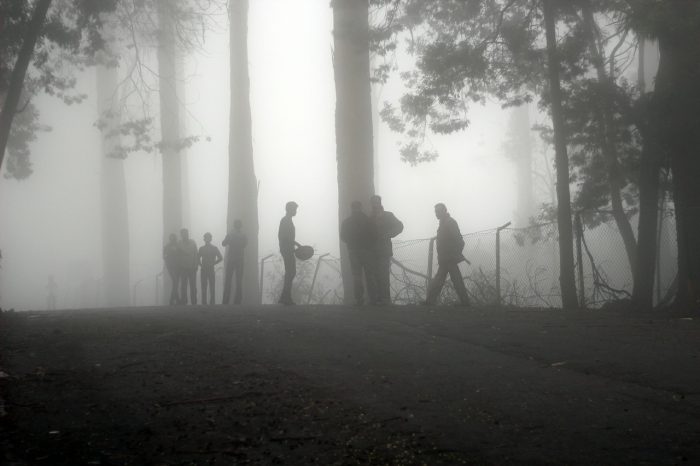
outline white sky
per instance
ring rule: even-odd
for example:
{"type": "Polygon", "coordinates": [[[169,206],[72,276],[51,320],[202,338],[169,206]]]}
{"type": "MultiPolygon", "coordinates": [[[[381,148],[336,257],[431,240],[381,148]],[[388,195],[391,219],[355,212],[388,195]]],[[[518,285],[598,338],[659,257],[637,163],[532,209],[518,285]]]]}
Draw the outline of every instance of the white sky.
{"type": "MultiPolygon", "coordinates": [[[[254,146],[257,176],[260,181],[260,255],[277,252],[276,231],[285,201],[294,200],[301,204],[296,220],[298,240],[315,246],[318,252],[338,253],[337,226],[337,199],[334,126],[335,94],[331,57],[332,41],[332,12],[328,0],[252,0],[249,21],[249,49],[254,146]]],[[[67,107],[47,98],[40,99],[42,121],[54,128],[32,145],[35,174],[24,183],[0,178],[0,247],[4,256],[0,273],[0,307],[44,307],[47,276],[55,273],[61,294],[58,304],[78,305],[70,298],[83,276],[100,276],[99,197],[99,133],[93,126],[97,108],[92,98],[79,106],[67,107]]],[[[512,166],[501,152],[509,114],[493,104],[471,110],[472,125],[467,131],[447,137],[432,137],[432,143],[441,155],[437,161],[414,168],[400,161],[396,136],[383,124],[379,134],[379,192],[387,209],[393,211],[405,224],[404,240],[433,236],[436,226],[432,206],[437,202],[445,202],[464,232],[492,228],[511,220],[515,204],[515,178],[512,166]]],[[[198,143],[189,152],[190,231],[199,243],[204,232],[211,231],[218,245],[225,234],[228,162],[229,56],[227,30],[208,36],[205,52],[192,59],[188,67],[187,100],[193,120],[189,122],[189,133],[209,135],[212,141],[198,143]]],[[[153,276],[161,269],[161,197],[160,162],[155,154],[134,154],[126,162],[129,197],[132,282],[144,280],[136,300],[151,299],[153,276]]],[[[382,91],[382,99],[395,99],[402,92],[397,82],[390,82],[382,91]]],[[[85,73],[79,88],[94,96],[94,72],[85,73]]]]}

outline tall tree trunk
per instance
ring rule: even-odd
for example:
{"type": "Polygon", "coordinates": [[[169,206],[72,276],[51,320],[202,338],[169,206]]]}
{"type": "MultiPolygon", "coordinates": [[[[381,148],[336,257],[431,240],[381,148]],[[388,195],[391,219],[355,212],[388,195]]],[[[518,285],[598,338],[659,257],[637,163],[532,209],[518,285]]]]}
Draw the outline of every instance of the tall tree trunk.
{"type": "Polygon", "coordinates": [[[517,203],[515,215],[515,224],[519,227],[526,227],[534,214],[535,206],[533,190],[533,149],[529,109],[528,103],[512,109],[510,125],[511,141],[509,145],[510,157],[514,160],[516,171],[517,197],[517,203]]]}
{"type": "Polygon", "coordinates": [[[120,144],[117,128],[119,123],[118,111],[114,108],[114,96],[118,83],[118,68],[98,66],[97,71],[97,90],[99,115],[107,125],[103,130],[102,140],[101,169],[102,247],[103,288],[104,304],[109,307],[121,307],[130,305],[129,234],[127,198],[123,158],[115,156],[115,150],[120,144]]]}
{"type": "Polygon", "coordinates": [[[576,308],[578,304],[574,273],[573,234],[570,197],[570,188],[569,165],[564,124],[562,112],[562,97],[560,85],[560,63],[557,51],[555,14],[552,0],[543,0],[543,7],[546,36],[552,119],[554,132],[557,184],[557,216],[559,235],[560,274],[560,283],[562,295],[562,304],[564,308],[576,308]]]}
{"type": "Polygon", "coordinates": [[[0,170],[4,159],[13,120],[17,110],[20,98],[22,94],[26,73],[32,58],[37,41],[39,37],[49,8],[53,0],[39,0],[36,5],[29,24],[28,25],[22,45],[10,78],[8,89],[0,113],[0,170]]]}
{"type": "MultiPolygon", "coordinates": [[[[636,259],[636,241],[631,224],[625,213],[622,198],[622,190],[623,186],[622,173],[615,146],[614,121],[612,110],[607,101],[601,99],[597,104],[596,117],[598,121],[599,135],[602,151],[606,164],[612,214],[624,244],[631,272],[634,275],[636,259]]],[[[611,90],[615,87],[614,77],[607,74],[602,49],[598,44],[594,16],[589,3],[583,2],[582,6],[584,21],[588,38],[588,46],[597,75],[599,84],[611,90]]]]}
{"type": "MultiPolygon", "coordinates": [[[[646,63],[640,65],[639,84],[642,95],[642,101],[646,108],[644,120],[637,125],[642,136],[642,149],[639,172],[639,206],[638,237],[636,266],[634,272],[634,283],[632,299],[636,306],[641,309],[651,309],[653,305],[653,294],[657,249],[658,201],[660,169],[666,156],[662,151],[659,140],[661,127],[664,118],[659,102],[659,93],[646,94],[647,78],[646,63]]],[[[663,57],[659,63],[659,69],[656,79],[655,87],[660,90],[667,86],[668,76],[663,57]]]]}
{"type": "Polygon", "coordinates": [[[243,229],[248,237],[248,244],[245,251],[245,269],[243,281],[243,302],[249,304],[260,304],[258,276],[258,235],[259,231],[258,212],[258,189],[254,166],[250,98],[250,88],[248,62],[248,0],[231,0],[230,5],[230,81],[231,92],[230,115],[228,216],[227,221],[229,232],[233,227],[233,222],[239,218],[243,223],[243,229]]]}
{"type": "MultiPolygon", "coordinates": [[[[350,215],[350,204],[356,200],[361,201],[366,205],[370,196],[374,194],[374,179],[373,140],[369,43],[369,7],[368,0],[332,0],[334,19],[334,71],[336,90],[336,135],[339,217],[339,223],[350,215]]],[[[354,296],[352,275],[346,248],[341,245],[341,266],[344,290],[344,302],[351,303],[354,296]]]]}
{"type": "Polygon", "coordinates": [[[669,1],[669,12],[672,16],[674,27],[663,31],[659,38],[661,60],[656,91],[661,102],[658,115],[663,115],[663,124],[661,128],[661,144],[670,156],[677,230],[679,279],[676,303],[684,307],[697,307],[700,290],[700,182],[700,158],[697,151],[700,146],[700,89],[698,85],[700,78],[700,52],[694,44],[700,43],[700,30],[691,18],[697,19],[700,9],[695,2],[669,1]]]}
{"type": "MultiPolygon", "coordinates": [[[[177,93],[177,65],[176,38],[172,7],[169,2],[158,1],[157,6],[158,17],[160,30],[158,40],[158,65],[159,83],[162,167],[163,185],[163,245],[167,243],[169,235],[173,233],[178,234],[183,225],[182,220],[182,196],[181,159],[178,144],[180,140],[180,132],[179,101],[177,93]]],[[[169,274],[163,273],[164,286],[163,293],[166,303],[171,285],[169,274]]]]}

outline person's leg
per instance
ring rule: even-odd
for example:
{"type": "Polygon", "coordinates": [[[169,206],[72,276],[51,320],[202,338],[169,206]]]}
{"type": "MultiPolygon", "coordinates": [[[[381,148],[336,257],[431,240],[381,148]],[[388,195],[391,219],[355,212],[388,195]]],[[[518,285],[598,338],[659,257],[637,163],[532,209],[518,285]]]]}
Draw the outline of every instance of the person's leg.
{"type": "Polygon", "coordinates": [[[391,266],[391,256],[384,257],[379,257],[379,264],[378,287],[379,299],[382,304],[391,304],[390,280],[391,266]]]}
{"type": "Polygon", "coordinates": [[[376,304],[378,300],[377,270],[377,260],[371,251],[364,251],[363,260],[363,267],[367,292],[368,302],[372,304],[376,304]]]}
{"type": "Polygon", "coordinates": [[[234,271],[234,265],[229,258],[226,262],[225,269],[224,286],[223,297],[222,304],[229,304],[230,299],[231,285],[232,280],[234,271]]]}
{"type": "Polygon", "coordinates": [[[456,292],[462,305],[469,306],[470,302],[469,301],[468,295],[459,266],[456,262],[455,264],[451,265],[449,270],[450,276],[456,292]]]}
{"type": "Polygon", "coordinates": [[[180,290],[180,303],[184,305],[188,303],[187,289],[188,285],[188,278],[187,271],[183,269],[180,269],[178,274],[179,276],[178,278],[180,290]]]}
{"type": "Polygon", "coordinates": [[[168,273],[170,278],[171,289],[169,305],[179,304],[179,298],[178,291],[179,281],[177,271],[176,269],[168,269],[168,273]]]}
{"type": "Polygon", "coordinates": [[[361,251],[355,250],[348,250],[348,256],[350,263],[353,280],[354,295],[356,304],[360,305],[364,304],[364,290],[362,273],[363,269],[362,264],[361,251]]]}
{"type": "Polygon", "coordinates": [[[207,304],[207,288],[209,277],[207,272],[203,267],[200,271],[201,295],[202,293],[202,304],[205,305],[207,304]]]}
{"type": "Polygon", "coordinates": [[[236,275],[236,288],[234,300],[235,305],[241,304],[242,300],[242,290],[243,268],[243,263],[242,261],[236,265],[235,273],[236,275]]]}
{"type": "Polygon", "coordinates": [[[216,275],[214,266],[209,270],[208,275],[208,280],[210,295],[209,304],[213,305],[214,303],[215,305],[215,275],[216,275]]]}
{"type": "Polygon", "coordinates": [[[426,299],[426,303],[432,305],[436,302],[444,285],[447,276],[448,270],[443,266],[439,264],[438,270],[434,278],[430,281],[426,299]]]}
{"type": "Polygon", "coordinates": [[[292,288],[293,280],[296,274],[296,260],[294,254],[285,254],[283,256],[285,271],[284,285],[280,301],[283,303],[292,303],[292,297],[291,292],[292,288]]]}
{"type": "Polygon", "coordinates": [[[193,269],[189,271],[190,281],[190,288],[191,298],[192,304],[197,304],[197,298],[196,277],[196,269],[193,269]]]}

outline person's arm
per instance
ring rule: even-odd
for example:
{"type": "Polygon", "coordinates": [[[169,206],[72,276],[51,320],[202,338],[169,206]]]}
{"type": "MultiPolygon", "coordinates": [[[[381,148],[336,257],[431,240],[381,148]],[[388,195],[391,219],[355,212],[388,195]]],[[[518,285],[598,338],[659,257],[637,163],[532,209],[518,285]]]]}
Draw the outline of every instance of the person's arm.
{"type": "Polygon", "coordinates": [[[202,264],[202,252],[200,248],[197,253],[197,261],[196,261],[198,266],[201,266],[202,264]]]}
{"type": "Polygon", "coordinates": [[[223,261],[223,257],[219,249],[217,247],[216,250],[216,258],[214,266],[215,265],[216,265],[223,261]]]}
{"type": "Polygon", "coordinates": [[[391,224],[390,228],[389,235],[392,238],[398,235],[403,231],[404,227],[403,223],[394,216],[392,212],[391,217],[391,224]]]}
{"type": "Polygon", "coordinates": [[[227,234],[222,242],[222,246],[225,247],[227,247],[229,245],[230,241],[230,236],[231,235],[227,234]]]}

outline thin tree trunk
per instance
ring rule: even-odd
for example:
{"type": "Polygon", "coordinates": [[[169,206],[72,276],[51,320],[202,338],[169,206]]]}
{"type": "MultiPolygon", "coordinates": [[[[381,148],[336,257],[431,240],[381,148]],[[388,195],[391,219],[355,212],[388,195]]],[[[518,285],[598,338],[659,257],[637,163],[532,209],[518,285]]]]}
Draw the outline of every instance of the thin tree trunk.
{"type": "Polygon", "coordinates": [[[107,117],[110,110],[114,110],[114,97],[118,81],[118,68],[98,66],[97,71],[97,84],[98,110],[100,118],[104,118],[108,126],[104,127],[102,138],[101,169],[102,244],[103,292],[105,306],[111,307],[121,307],[130,305],[129,234],[127,196],[124,169],[124,159],[114,156],[115,149],[119,147],[120,141],[118,133],[112,134],[119,124],[118,112],[107,117]]]}
{"type": "Polygon", "coordinates": [[[520,227],[526,227],[534,213],[533,174],[532,168],[533,162],[533,153],[529,107],[527,103],[513,109],[511,116],[511,129],[513,140],[510,149],[516,153],[510,155],[515,163],[516,172],[517,194],[517,205],[515,215],[516,219],[515,224],[520,227]]]}
{"type": "Polygon", "coordinates": [[[39,0],[36,5],[29,24],[16,62],[12,72],[6,96],[0,112],[0,170],[2,166],[14,117],[16,113],[23,88],[27,70],[31,61],[37,41],[39,37],[49,8],[53,0],[39,0]]]}
{"type": "MultiPolygon", "coordinates": [[[[620,166],[615,147],[614,124],[612,112],[607,102],[600,100],[597,105],[596,114],[600,131],[599,138],[601,142],[602,150],[606,165],[611,202],[612,214],[624,244],[630,268],[631,273],[634,274],[636,258],[636,241],[631,224],[625,213],[621,194],[623,186],[620,166]]],[[[582,6],[584,21],[588,37],[588,46],[600,85],[607,86],[611,89],[615,86],[613,76],[608,76],[601,50],[597,43],[596,37],[594,16],[589,3],[584,2],[582,6]]]]}
{"type": "Polygon", "coordinates": [[[229,159],[229,186],[227,223],[229,231],[233,228],[234,221],[239,218],[243,223],[243,229],[249,239],[245,252],[245,268],[243,282],[243,302],[249,304],[260,304],[260,298],[258,278],[258,235],[259,231],[258,212],[258,190],[253,157],[251,110],[250,103],[250,88],[248,62],[248,0],[231,0],[230,5],[230,41],[231,93],[229,159]]]}
{"type": "Polygon", "coordinates": [[[549,82],[550,86],[551,108],[555,145],[557,184],[557,216],[559,235],[560,272],[560,283],[562,295],[562,304],[564,308],[576,308],[578,304],[575,280],[573,252],[573,234],[570,199],[569,165],[564,124],[562,112],[562,98],[559,72],[560,64],[557,51],[555,14],[552,0],[543,0],[543,8],[546,34],[549,82]]]}
{"type": "MultiPolygon", "coordinates": [[[[167,243],[169,234],[178,234],[183,225],[182,220],[182,196],[181,159],[178,144],[180,137],[179,128],[180,124],[179,111],[179,102],[177,93],[176,38],[171,8],[167,2],[159,1],[157,5],[159,24],[158,64],[159,84],[161,136],[162,144],[161,151],[162,155],[163,187],[163,245],[167,243]]],[[[167,303],[172,284],[168,273],[164,271],[163,276],[163,295],[167,303]]]]}
{"type": "MultiPolygon", "coordinates": [[[[336,90],[336,131],[339,219],[341,223],[350,213],[350,204],[356,200],[366,205],[370,196],[374,194],[374,179],[373,140],[369,44],[369,7],[368,0],[332,0],[334,18],[334,71],[336,90]]],[[[354,296],[352,275],[346,248],[341,245],[341,266],[344,290],[344,302],[351,303],[354,296]]]]}

